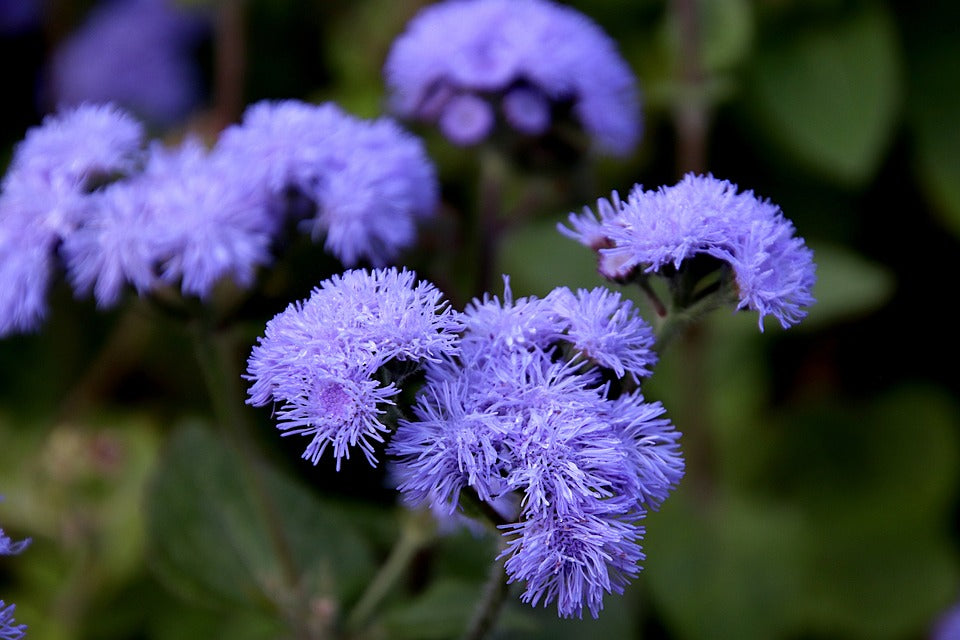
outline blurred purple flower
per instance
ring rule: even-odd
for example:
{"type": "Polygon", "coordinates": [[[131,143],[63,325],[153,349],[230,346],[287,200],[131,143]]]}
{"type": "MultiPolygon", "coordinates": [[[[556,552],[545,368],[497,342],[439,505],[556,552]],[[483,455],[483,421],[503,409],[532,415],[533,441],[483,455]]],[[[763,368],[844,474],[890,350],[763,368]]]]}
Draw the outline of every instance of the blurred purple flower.
{"type": "Polygon", "coordinates": [[[231,171],[231,167],[210,156],[198,141],[188,139],[179,148],[169,149],[157,144],[151,146],[147,163],[142,173],[128,180],[111,184],[93,197],[90,210],[80,225],[65,239],[61,250],[72,282],[78,293],[94,292],[101,307],[116,304],[125,283],[131,283],[142,294],[164,283],[179,284],[184,294],[208,297],[219,280],[229,278],[243,288],[252,284],[256,268],[270,261],[269,246],[277,225],[268,212],[265,194],[257,186],[244,181],[231,171]]]}
{"type": "Polygon", "coordinates": [[[318,106],[292,101],[260,102],[248,108],[242,123],[225,130],[213,154],[247,180],[259,184],[279,203],[291,189],[314,204],[315,214],[300,225],[316,239],[323,237],[326,249],[348,266],[367,260],[376,266],[385,265],[414,242],[417,220],[432,214],[437,204],[438,190],[434,169],[420,141],[401,129],[390,119],[367,121],[355,118],[330,103],[318,106]]]}
{"type": "Polygon", "coordinates": [[[558,224],[559,231],[598,252],[600,271],[605,277],[620,281],[629,279],[638,268],[644,273],[658,272],[666,268],[679,269],[682,263],[699,255],[709,256],[726,264],[732,269],[739,301],[738,308],[751,308],[759,313],[761,331],[765,315],[773,315],[785,329],[806,317],[806,308],[815,302],[811,293],[815,278],[814,254],[796,234],[793,225],[772,202],[758,199],[751,190],[738,193],[736,185],[712,177],[688,174],[676,185],[646,192],[637,184],[624,203],[615,192],[610,201],[599,199],[596,215],[587,207],[582,215],[570,214],[570,228],[558,224]]]}
{"type": "Polygon", "coordinates": [[[500,103],[507,123],[522,133],[535,136],[547,131],[553,117],[552,106],[570,104],[574,118],[602,151],[618,155],[630,154],[641,134],[639,95],[632,71],[617,51],[615,43],[591,20],[574,9],[546,0],[450,0],[424,8],[408,25],[406,31],[393,43],[384,70],[393,110],[402,117],[439,122],[444,134],[458,144],[471,144],[486,137],[494,113],[489,103],[484,111],[478,102],[500,103]]]}
{"type": "Polygon", "coordinates": [[[414,272],[391,270],[351,270],[323,282],[306,301],[295,303],[267,323],[265,333],[251,353],[246,378],[252,382],[247,403],[258,406],[271,402],[280,403],[278,428],[286,434],[304,434],[312,437],[303,457],[316,464],[329,445],[338,465],[357,445],[372,465],[376,463],[373,446],[388,429],[382,422],[383,405],[393,403],[392,399],[399,391],[392,380],[385,381],[377,375],[381,368],[396,360],[412,366],[438,359],[456,348],[461,323],[435,286],[425,281],[416,282],[414,272]]]}
{"type": "Polygon", "coordinates": [[[56,246],[77,228],[91,212],[92,203],[99,198],[92,191],[101,183],[136,170],[142,162],[143,130],[141,124],[111,105],[82,105],[45,118],[42,125],[29,130],[24,140],[16,147],[0,193],[0,336],[13,332],[32,330],[38,326],[46,312],[46,296],[51,276],[57,265],[56,246]]]}
{"type": "Polygon", "coordinates": [[[84,102],[116,102],[154,124],[167,125],[183,118],[200,99],[200,81],[198,69],[191,58],[193,48],[204,27],[205,20],[196,12],[187,12],[169,0],[109,0],[96,5],[81,26],[54,50],[49,71],[49,102],[58,106],[78,104],[84,102]]]}
{"type": "Polygon", "coordinates": [[[43,4],[42,0],[0,0],[0,35],[16,34],[33,28],[39,25],[43,4]]]}
{"type": "Polygon", "coordinates": [[[941,614],[935,622],[930,635],[930,640],[956,640],[960,639],[960,603],[954,605],[941,614]]]}

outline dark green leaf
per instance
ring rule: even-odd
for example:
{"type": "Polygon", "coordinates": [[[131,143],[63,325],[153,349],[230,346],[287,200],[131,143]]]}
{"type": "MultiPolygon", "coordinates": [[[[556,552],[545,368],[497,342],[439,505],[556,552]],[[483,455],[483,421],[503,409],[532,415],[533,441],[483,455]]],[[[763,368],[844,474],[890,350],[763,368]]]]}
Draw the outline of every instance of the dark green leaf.
{"type": "Polygon", "coordinates": [[[957,125],[957,115],[960,111],[960,85],[955,61],[960,60],[960,40],[956,36],[954,27],[960,19],[960,11],[953,2],[928,2],[918,5],[918,21],[909,32],[908,53],[910,91],[907,98],[908,117],[915,136],[915,159],[920,183],[949,229],[960,236],[960,129],[957,125]]]}
{"type": "Polygon", "coordinates": [[[863,7],[850,15],[799,28],[796,32],[768,43],[757,52],[745,104],[771,139],[778,143],[784,151],[816,173],[845,184],[860,184],[872,175],[891,136],[900,97],[900,62],[893,22],[881,3],[865,3],[863,7]]]}
{"type": "Polygon", "coordinates": [[[258,471],[242,456],[201,426],[190,425],[175,433],[147,495],[148,535],[152,550],[152,564],[162,578],[185,597],[218,605],[285,609],[292,602],[318,602],[353,597],[371,575],[371,562],[367,548],[352,527],[299,485],[261,464],[258,471]]]}

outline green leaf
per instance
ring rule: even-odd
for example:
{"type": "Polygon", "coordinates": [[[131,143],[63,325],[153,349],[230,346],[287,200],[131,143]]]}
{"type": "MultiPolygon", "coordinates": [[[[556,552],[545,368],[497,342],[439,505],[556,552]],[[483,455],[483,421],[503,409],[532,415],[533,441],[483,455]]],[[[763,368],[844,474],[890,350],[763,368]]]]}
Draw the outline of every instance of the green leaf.
{"type": "Polygon", "coordinates": [[[702,17],[703,41],[701,55],[703,67],[710,71],[719,71],[735,67],[745,59],[750,50],[755,29],[754,20],[750,4],[745,0],[701,0],[698,4],[702,17]]]}
{"type": "Polygon", "coordinates": [[[932,388],[908,387],[891,392],[873,404],[813,407],[785,422],[777,431],[780,439],[764,479],[767,487],[777,487],[780,500],[803,511],[805,526],[803,559],[805,589],[797,601],[797,615],[805,620],[807,628],[832,635],[842,632],[845,637],[874,638],[901,638],[924,626],[944,603],[954,597],[960,581],[948,523],[957,492],[958,466],[957,405],[954,399],[932,388]]]}
{"type": "Polygon", "coordinates": [[[475,607],[481,596],[482,585],[453,579],[439,579],[434,581],[428,589],[413,601],[386,613],[381,622],[389,633],[388,637],[400,640],[440,640],[445,638],[458,637],[466,628],[475,607]]]}
{"type": "Polygon", "coordinates": [[[816,329],[833,323],[859,318],[876,310],[889,300],[895,289],[895,277],[890,270],[851,251],[835,245],[816,244],[812,247],[817,270],[817,280],[812,293],[817,301],[809,308],[807,317],[797,327],[802,330],[816,329]]]}
{"type": "Polygon", "coordinates": [[[900,63],[893,21],[881,3],[866,3],[849,16],[840,16],[801,28],[768,44],[757,52],[745,97],[747,107],[767,135],[794,159],[816,173],[848,185],[862,184],[871,177],[891,136],[900,98],[900,63]]]}
{"type": "Polygon", "coordinates": [[[788,508],[728,500],[705,511],[684,488],[680,489],[660,510],[647,517],[646,566],[641,578],[649,585],[651,595],[675,637],[693,640],[765,640],[784,636],[789,624],[793,602],[799,593],[800,543],[801,521],[788,508]]]}
{"type": "Polygon", "coordinates": [[[593,288],[608,283],[597,272],[596,253],[561,234],[556,227],[556,221],[538,222],[514,230],[504,238],[500,248],[498,268],[511,277],[511,284],[515,294],[532,294],[543,296],[558,286],[593,288]]]}
{"type": "Polygon", "coordinates": [[[293,603],[333,604],[356,595],[372,574],[370,555],[359,534],[346,522],[301,486],[262,464],[254,470],[244,457],[199,425],[188,425],[174,434],[147,495],[148,537],[152,550],[152,564],[157,573],[182,596],[213,605],[283,610],[293,603]]]}
{"type": "Polygon", "coordinates": [[[957,81],[955,61],[960,59],[960,40],[948,25],[955,25],[960,18],[960,12],[955,3],[931,2],[918,5],[922,18],[911,32],[908,44],[910,90],[908,94],[908,117],[915,139],[915,164],[921,186],[948,228],[955,234],[960,235],[960,129],[956,122],[960,107],[960,85],[957,81]]]}

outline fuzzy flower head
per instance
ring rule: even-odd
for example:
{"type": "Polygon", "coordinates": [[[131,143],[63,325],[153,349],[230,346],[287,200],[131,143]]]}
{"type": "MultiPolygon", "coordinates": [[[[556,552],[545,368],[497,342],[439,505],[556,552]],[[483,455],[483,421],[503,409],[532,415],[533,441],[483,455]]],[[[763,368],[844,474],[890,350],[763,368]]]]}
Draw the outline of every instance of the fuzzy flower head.
{"type": "Polygon", "coordinates": [[[654,362],[651,332],[629,303],[602,289],[574,293],[562,287],[543,298],[529,297],[514,299],[507,283],[502,300],[488,296],[472,302],[464,313],[464,330],[459,351],[426,365],[426,383],[417,396],[413,420],[402,420],[387,449],[396,459],[397,486],[408,502],[448,514],[458,512],[465,491],[491,506],[507,501],[518,506],[515,518],[501,528],[507,540],[506,563],[509,580],[526,582],[525,602],[556,605],[561,616],[580,616],[584,607],[597,616],[605,593],[618,593],[639,570],[641,521],[648,508],[656,508],[676,485],[684,469],[676,432],[657,403],[647,403],[638,392],[612,394],[610,379],[647,376],[654,362]]]}
{"type": "Polygon", "coordinates": [[[112,105],[85,104],[45,118],[41,126],[30,129],[22,142],[17,145],[9,168],[2,185],[2,198],[10,203],[5,208],[14,209],[17,215],[60,235],[70,231],[83,207],[82,197],[101,183],[131,172],[142,162],[143,128],[140,123],[112,105]]]}
{"type": "MultiPolygon", "coordinates": [[[[332,104],[314,105],[292,101],[260,102],[248,108],[241,124],[226,129],[214,150],[214,155],[247,181],[259,185],[277,204],[292,193],[309,201],[312,212],[299,222],[302,229],[325,244],[326,249],[350,267],[364,260],[378,266],[386,264],[414,242],[417,221],[434,213],[438,198],[435,171],[418,139],[405,132],[389,119],[367,121],[355,118],[332,104]]],[[[282,204],[276,207],[281,216],[286,215],[282,204]]]]}
{"type": "Polygon", "coordinates": [[[52,55],[48,76],[49,102],[61,105],[73,105],[85,102],[115,102],[156,124],[169,124],[183,118],[200,98],[200,73],[192,57],[194,45],[202,33],[203,22],[198,14],[190,15],[171,0],[115,0],[97,5],[77,29],[59,45],[52,55]]]}
{"type": "Polygon", "coordinates": [[[813,255],[777,206],[766,200],[760,200],[750,191],[739,192],[735,184],[712,177],[689,174],[675,185],[648,192],[637,185],[623,203],[615,193],[611,201],[599,200],[597,216],[587,208],[582,215],[570,214],[570,228],[559,225],[559,231],[598,252],[600,272],[607,278],[621,282],[650,273],[676,272],[699,256],[714,260],[730,268],[736,292],[738,308],[749,308],[759,313],[761,331],[764,316],[773,315],[785,329],[806,317],[806,308],[815,302],[811,294],[815,278],[813,255]]]}
{"type": "Polygon", "coordinates": [[[498,120],[524,135],[537,136],[545,133],[566,109],[601,150],[618,155],[630,154],[640,136],[639,98],[633,74],[610,38],[593,21],[577,11],[548,0],[449,0],[424,8],[394,43],[384,68],[393,108],[401,117],[438,123],[444,135],[456,144],[471,145],[488,137],[498,120]]]}
{"type": "Polygon", "coordinates": [[[57,246],[89,216],[100,184],[135,170],[142,161],[142,125],[111,105],[83,105],[46,118],[43,124],[28,131],[25,139],[16,147],[0,193],[0,335],[36,329],[45,315],[47,290],[58,263],[57,246]]]}
{"type": "Polygon", "coordinates": [[[930,640],[955,640],[960,637],[960,603],[957,603],[942,613],[935,622],[931,631],[930,640]]]}
{"type": "Polygon", "coordinates": [[[0,600],[0,640],[19,640],[25,636],[27,630],[27,626],[23,624],[17,624],[14,619],[15,605],[11,604],[7,605],[3,600],[0,600]]]}
{"type": "Polygon", "coordinates": [[[115,183],[90,197],[90,210],[75,230],[65,238],[61,249],[71,282],[79,295],[93,291],[100,306],[115,305],[127,283],[134,286],[141,295],[165,284],[179,284],[184,294],[206,298],[221,279],[228,278],[243,287],[251,285],[256,268],[270,261],[269,245],[274,233],[274,221],[268,214],[265,196],[256,186],[239,179],[228,167],[210,157],[198,141],[188,140],[180,147],[169,149],[157,144],[152,145],[144,171],[131,179],[115,183]]]}
{"type": "Polygon", "coordinates": [[[0,528],[0,555],[16,555],[20,553],[29,546],[32,540],[29,538],[15,542],[8,536],[4,533],[2,528],[0,528]]]}
{"type": "Polygon", "coordinates": [[[413,365],[438,359],[456,349],[460,322],[433,284],[416,280],[412,271],[382,270],[352,270],[323,282],[306,301],[294,303],[267,324],[265,333],[250,356],[246,378],[252,382],[248,404],[259,406],[272,402],[279,403],[278,426],[286,434],[298,433],[312,437],[303,457],[316,463],[329,445],[338,463],[357,445],[372,465],[376,463],[373,446],[388,429],[380,418],[399,390],[392,381],[384,382],[382,368],[397,361],[413,365]]]}

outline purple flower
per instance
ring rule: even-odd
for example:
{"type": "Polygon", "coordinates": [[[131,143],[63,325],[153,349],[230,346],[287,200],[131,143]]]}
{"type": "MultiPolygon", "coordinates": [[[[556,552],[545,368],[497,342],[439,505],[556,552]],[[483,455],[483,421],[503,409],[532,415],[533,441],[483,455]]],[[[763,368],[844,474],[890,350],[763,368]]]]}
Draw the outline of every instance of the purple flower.
{"type": "Polygon", "coordinates": [[[535,606],[541,603],[545,606],[556,600],[559,615],[563,617],[581,616],[585,604],[595,618],[603,608],[603,596],[608,593],[621,594],[630,580],[636,577],[640,569],[638,562],[645,558],[639,543],[645,530],[632,519],[624,519],[604,512],[603,503],[598,501],[590,505],[598,508],[599,514],[586,509],[566,516],[544,511],[503,529],[508,539],[505,566],[510,582],[526,581],[526,588],[520,599],[535,606]]]}
{"type": "Polygon", "coordinates": [[[33,541],[29,538],[15,542],[8,536],[4,533],[2,528],[0,528],[0,555],[16,555],[22,552],[33,541]]]}
{"type": "Polygon", "coordinates": [[[960,603],[954,605],[949,609],[942,613],[936,621],[932,629],[930,637],[931,640],[957,640],[960,636],[960,603]]]}
{"type": "Polygon", "coordinates": [[[617,281],[629,280],[639,268],[644,274],[669,269],[678,270],[684,262],[701,255],[726,263],[732,271],[738,298],[738,308],[751,308],[759,313],[761,331],[765,315],[773,315],[785,328],[799,322],[806,314],[805,308],[814,302],[811,292],[815,279],[813,255],[777,206],[754,196],[752,190],[738,193],[736,185],[712,177],[689,174],[678,185],[645,192],[638,184],[623,203],[615,192],[610,202],[600,199],[596,216],[587,208],[582,215],[570,214],[571,228],[559,226],[561,232],[598,252],[600,270],[603,275],[617,281]]]}
{"type": "Polygon", "coordinates": [[[78,196],[86,194],[100,182],[134,171],[142,161],[143,126],[124,112],[109,104],[101,105],[85,104],[45,118],[41,126],[32,128],[17,146],[2,185],[3,198],[13,198],[21,214],[29,216],[33,224],[38,224],[61,234],[70,230],[78,196]]]}
{"type": "Polygon", "coordinates": [[[198,68],[191,58],[194,45],[202,32],[203,22],[199,15],[176,9],[176,3],[165,0],[112,0],[98,5],[92,10],[83,24],[56,48],[52,56],[49,78],[50,102],[59,105],[72,105],[84,102],[115,102],[156,124],[168,124],[183,118],[200,99],[200,80],[198,68]]]}
{"type": "Polygon", "coordinates": [[[306,301],[293,304],[270,321],[250,356],[246,378],[252,382],[247,403],[258,406],[271,402],[280,403],[278,428],[286,435],[295,433],[312,436],[303,457],[316,463],[329,445],[339,466],[341,459],[349,456],[350,448],[358,446],[372,465],[376,463],[373,447],[388,429],[380,418],[399,390],[392,381],[384,383],[377,373],[394,361],[416,364],[437,360],[456,349],[460,322],[433,284],[415,281],[414,272],[384,269],[371,271],[352,270],[323,282],[306,301]]]}
{"type": "Polygon", "coordinates": [[[348,115],[333,104],[311,105],[295,101],[260,102],[247,109],[242,124],[226,129],[213,153],[251,182],[259,184],[278,203],[292,191],[309,200],[315,213],[300,225],[316,239],[324,238],[325,248],[350,267],[365,259],[377,266],[386,264],[415,241],[416,221],[433,213],[437,203],[438,192],[434,170],[419,140],[403,131],[389,119],[366,121],[348,115]]]}
{"type": "Polygon", "coordinates": [[[0,35],[5,36],[14,35],[38,27],[44,3],[40,0],[0,0],[0,35]]]}
{"type": "Polygon", "coordinates": [[[0,640],[19,640],[25,636],[27,628],[25,624],[17,624],[13,617],[15,609],[15,604],[6,605],[4,601],[0,599],[0,640]]]}
{"type": "Polygon", "coordinates": [[[52,253],[56,236],[21,222],[8,219],[5,200],[0,197],[0,337],[11,333],[30,331],[36,328],[44,318],[47,309],[46,296],[53,269],[52,253]]]}
{"type": "Polygon", "coordinates": [[[92,191],[100,183],[135,170],[142,161],[142,126],[123,112],[110,105],[85,105],[45,118],[42,126],[31,129],[16,148],[0,194],[0,335],[37,328],[46,312],[46,296],[51,276],[57,265],[56,247],[90,214],[92,205],[99,197],[92,191]]]}
{"type": "Polygon", "coordinates": [[[416,398],[413,420],[402,420],[387,449],[397,460],[395,476],[406,501],[448,514],[457,512],[464,490],[491,505],[512,498],[520,505],[518,521],[502,528],[508,541],[506,568],[511,581],[526,581],[525,602],[556,603],[561,616],[581,615],[584,605],[597,616],[605,593],[617,593],[639,570],[641,527],[637,524],[648,508],[658,507],[684,474],[678,433],[664,417],[661,404],[646,402],[638,392],[613,396],[603,374],[645,376],[656,359],[650,350],[653,335],[629,303],[601,289],[573,293],[561,287],[544,298],[513,298],[507,282],[502,302],[493,296],[471,302],[463,315],[464,332],[458,352],[426,365],[426,383],[416,398]]]}
{"type": "Polygon", "coordinates": [[[653,351],[654,339],[652,329],[640,316],[629,300],[621,300],[620,294],[599,287],[589,291],[581,289],[575,294],[566,289],[558,289],[551,298],[554,310],[567,325],[564,340],[571,343],[583,356],[601,366],[611,370],[620,378],[628,374],[638,383],[639,378],[650,375],[657,358],[653,351]]]}
{"type": "Polygon", "coordinates": [[[553,119],[569,105],[577,122],[603,151],[623,156],[631,152],[640,137],[639,97],[632,72],[609,37],[590,19],[573,9],[545,0],[451,0],[424,8],[409,24],[405,33],[396,40],[388,56],[384,70],[393,108],[401,117],[439,122],[443,133],[457,144],[471,144],[483,139],[491,128],[493,113],[502,109],[504,118],[511,127],[527,135],[540,135],[548,130],[553,119]]]}
{"type": "MultiPolygon", "coordinates": [[[[26,625],[19,625],[14,621],[13,616],[15,605],[5,605],[4,601],[0,599],[0,640],[16,640],[24,636],[26,629],[26,625]]],[[[0,555],[15,555],[21,553],[31,542],[30,538],[15,542],[0,529],[0,555]]]]}
{"type": "Polygon", "coordinates": [[[210,156],[196,140],[188,140],[176,149],[167,149],[158,144],[152,145],[144,172],[128,180],[115,183],[91,197],[91,207],[83,221],[64,241],[61,251],[67,264],[69,277],[78,293],[94,292],[101,307],[116,303],[125,284],[130,283],[142,294],[166,283],[179,284],[185,294],[208,297],[217,282],[227,277],[242,287],[251,286],[256,267],[270,262],[269,247],[277,224],[269,214],[264,192],[231,171],[231,167],[210,156]]]}

